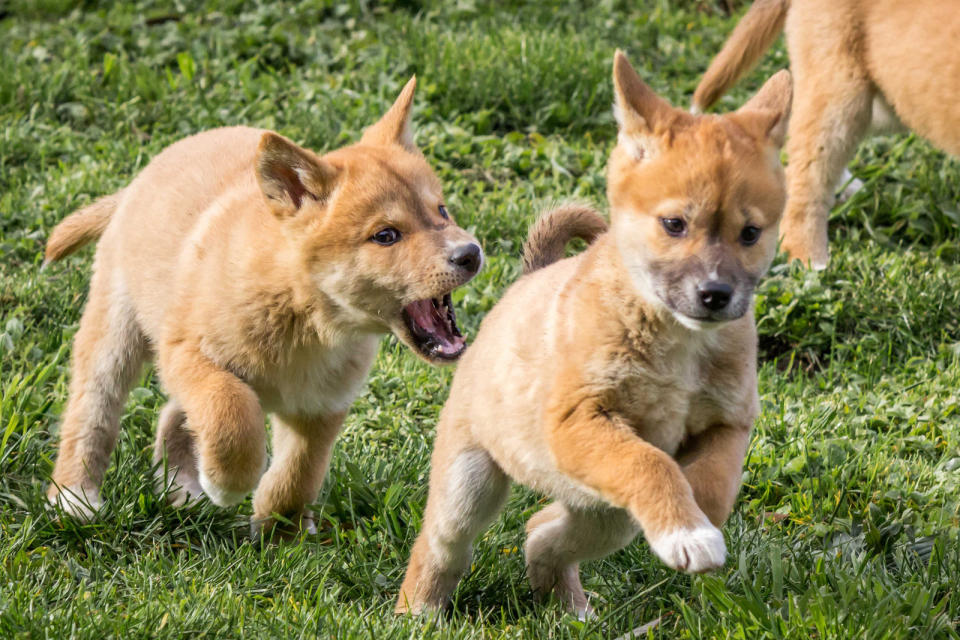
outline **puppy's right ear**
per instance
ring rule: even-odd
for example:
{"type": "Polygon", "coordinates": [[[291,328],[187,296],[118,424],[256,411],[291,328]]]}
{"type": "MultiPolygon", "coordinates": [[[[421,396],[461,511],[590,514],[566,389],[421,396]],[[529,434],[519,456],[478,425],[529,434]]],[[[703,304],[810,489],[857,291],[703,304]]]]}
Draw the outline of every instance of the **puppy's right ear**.
{"type": "Polygon", "coordinates": [[[638,160],[646,160],[656,155],[662,134],[666,132],[680,120],[693,118],[687,114],[675,109],[666,101],[658,96],[639,76],[630,64],[623,52],[618,49],[614,56],[613,75],[615,99],[614,112],[619,127],[618,142],[631,156],[638,160]]]}
{"type": "Polygon", "coordinates": [[[268,131],[262,137],[259,145],[256,166],[257,178],[262,191],[269,201],[278,215],[291,215],[301,208],[306,197],[317,201],[323,200],[331,191],[338,173],[337,169],[308,150],[302,148],[282,136],[268,131]]]}

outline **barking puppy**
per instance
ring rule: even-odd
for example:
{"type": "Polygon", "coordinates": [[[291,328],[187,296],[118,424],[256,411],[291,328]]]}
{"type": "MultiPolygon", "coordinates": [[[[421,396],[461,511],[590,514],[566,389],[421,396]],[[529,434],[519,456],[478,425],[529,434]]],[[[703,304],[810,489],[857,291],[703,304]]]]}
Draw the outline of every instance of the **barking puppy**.
{"type": "Polygon", "coordinates": [[[581,617],[590,611],[578,575],[578,563],[621,549],[641,530],[657,555],[672,568],[698,573],[722,565],[726,553],[720,527],[733,507],[752,423],[758,411],[752,291],[775,254],[778,224],[785,196],[778,156],[790,103],[790,75],[779,73],[744,108],[730,115],[696,117],[670,106],[643,83],[621,52],[616,52],[614,77],[619,138],[610,160],[608,179],[611,226],[589,209],[568,205],[539,218],[525,248],[526,272],[484,320],[475,342],[459,366],[438,427],[423,529],[415,544],[396,608],[399,613],[442,607],[469,562],[471,541],[500,509],[511,478],[556,500],[529,520],[525,552],[528,574],[536,593],[552,591],[581,617]],[[583,254],[562,260],[564,243],[575,235],[593,242],[583,254]]]}
{"type": "Polygon", "coordinates": [[[947,152],[960,155],[960,56],[956,47],[960,31],[960,4],[938,0],[803,0],[756,0],[712,63],[694,94],[694,111],[708,108],[758,60],[784,28],[795,83],[796,102],[788,133],[788,199],[782,227],[783,249],[792,257],[821,270],[828,262],[828,217],[836,184],[859,143],[868,132],[892,132],[907,126],[947,152]]]}
{"type": "Polygon", "coordinates": [[[71,215],[55,228],[46,248],[47,261],[57,260],[100,235],[89,297],[74,344],[72,381],[49,498],[77,516],[88,517],[101,505],[98,489],[117,439],[120,413],[129,388],[147,357],[156,356],[161,381],[170,398],[160,415],[154,461],[166,467],[175,503],[204,493],[217,505],[235,504],[254,488],[254,531],[277,513],[309,529],[313,523],[305,505],[315,499],[325,475],[332,444],[373,360],[380,335],[390,331],[430,362],[456,361],[466,347],[451,306],[450,291],[470,280],[482,264],[482,252],[474,238],[455,224],[446,210],[440,183],[413,142],[409,122],[416,79],[411,79],[384,118],[365,131],[360,143],[319,156],[272,132],[240,127],[211,130],[177,142],[163,151],[125,188],[71,215]],[[266,457],[263,410],[272,413],[274,459],[262,479],[266,457]]]}

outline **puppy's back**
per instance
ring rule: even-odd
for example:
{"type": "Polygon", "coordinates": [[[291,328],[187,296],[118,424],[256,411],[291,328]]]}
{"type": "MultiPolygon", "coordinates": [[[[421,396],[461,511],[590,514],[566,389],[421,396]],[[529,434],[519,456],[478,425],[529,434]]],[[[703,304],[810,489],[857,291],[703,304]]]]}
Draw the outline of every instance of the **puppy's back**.
{"type": "Polygon", "coordinates": [[[232,127],[206,131],[174,143],[156,156],[125,190],[118,209],[101,242],[101,250],[111,254],[103,257],[122,272],[126,287],[148,332],[158,333],[170,292],[176,285],[179,267],[190,247],[196,252],[223,250],[215,244],[226,242],[225,236],[235,228],[240,228],[263,198],[256,184],[255,159],[262,130],[243,127],[232,127]]]}

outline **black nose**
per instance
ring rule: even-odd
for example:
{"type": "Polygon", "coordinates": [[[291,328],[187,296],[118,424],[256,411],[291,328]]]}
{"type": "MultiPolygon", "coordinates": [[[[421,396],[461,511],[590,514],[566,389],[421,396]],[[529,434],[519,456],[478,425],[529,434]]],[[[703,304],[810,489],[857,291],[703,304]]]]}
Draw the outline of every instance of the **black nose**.
{"type": "Polygon", "coordinates": [[[729,285],[725,283],[717,281],[709,281],[701,284],[698,288],[698,293],[702,303],[705,307],[711,311],[719,311],[727,306],[732,296],[733,288],[729,285]]]}
{"type": "Polygon", "coordinates": [[[476,274],[481,265],[482,259],[482,253],[480,247],[476,244],[470,243],[461,246],[454,250],[450,257],[450,262],[472,274],[476,274]]]}

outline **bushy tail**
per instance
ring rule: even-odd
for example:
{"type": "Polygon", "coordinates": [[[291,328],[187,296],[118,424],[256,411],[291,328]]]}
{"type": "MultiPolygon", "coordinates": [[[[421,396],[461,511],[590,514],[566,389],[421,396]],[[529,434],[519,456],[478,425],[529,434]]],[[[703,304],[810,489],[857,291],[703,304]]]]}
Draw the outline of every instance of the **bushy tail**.
{"type": "Polygon", "coordinates": [[[566,245],[572,238],[580,238],[590,243],[599,235],[607,230],[608,226],[603,217],[589,206],[570,203],[558,207],[541,214],[531,228],[523,250],[523,272],[526,274],[546,266],[563,258],[566,245]]]}
{"type": "Polygon", "coordinates": [[[69,215],[54,228],[48,240],[45,251],[44,266],[69,255],[88,243],[99,238],[107,226],[119,203],[122,191],[100,198],[91,204],[69,215]]]}
{"type": "Polygon", "coordinates": [[[737,25],[720,52],[712,61],[694,94],[693,103],[693,112],[701,112],[712,105],[747,72],[754,66],[783,30],[784,23],[790,4],[790,0],[756,0],[737,25]]]}

